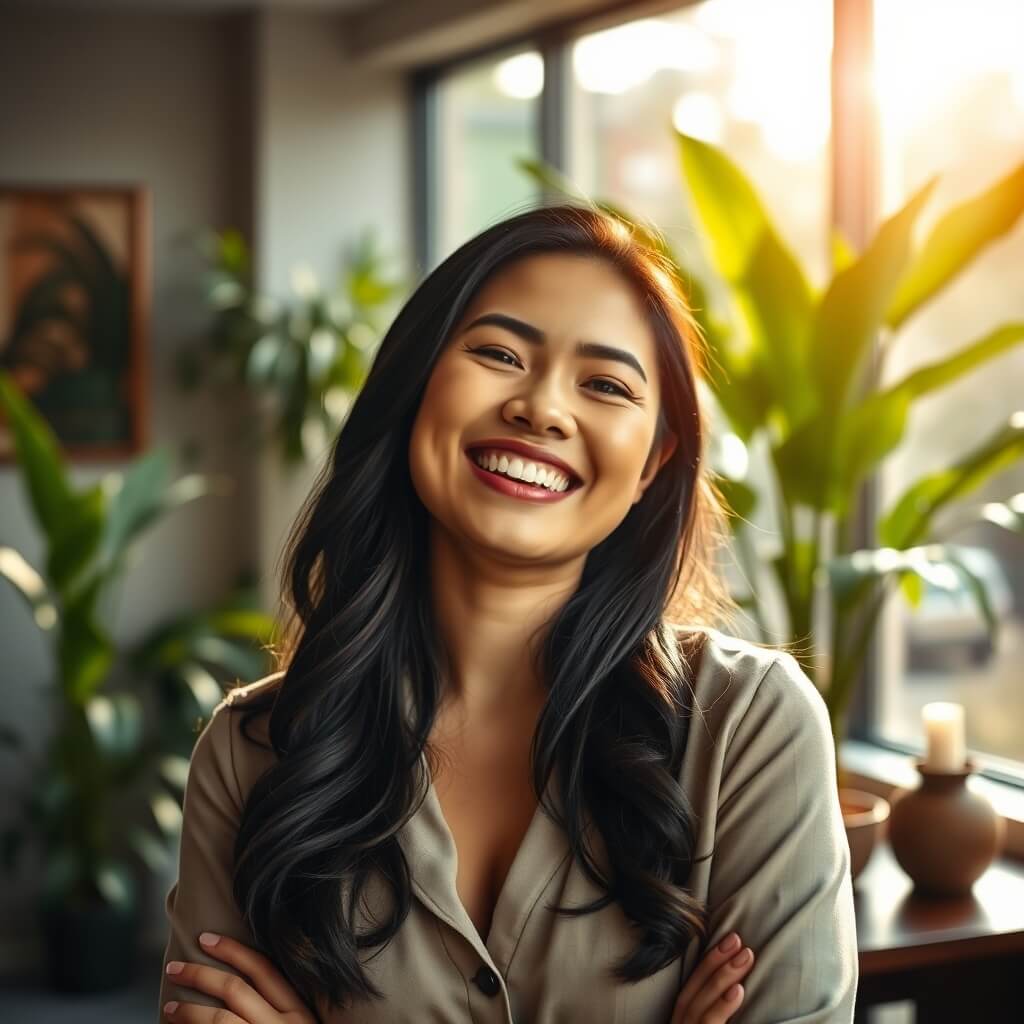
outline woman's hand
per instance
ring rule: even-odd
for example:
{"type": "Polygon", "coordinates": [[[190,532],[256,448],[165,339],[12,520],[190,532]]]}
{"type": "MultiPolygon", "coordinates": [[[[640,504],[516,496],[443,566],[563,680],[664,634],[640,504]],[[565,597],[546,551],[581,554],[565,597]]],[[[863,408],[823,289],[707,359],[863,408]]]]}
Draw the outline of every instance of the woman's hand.
{"type": "Polygon", "coordinates": [[[742,949],[739,935],[731,933],[724,941],[709,951],[690,975],[677,998],[670,1024],[722,1024],[730,1019],[741,1005],[744,991],[739,981],[749,973],[754,961],[752,950],[742,949]],[[744,954],[747,960],[737,965],[734,961],[744,954]]]}
{"type": "Polygon", "coordinates": [[[221,1024],[317,1024],[317,1019],[280,972],[266,956],[227,936],[220,937],[204,932],[199,940],[204,950],[245,974],[249,980],[209,966],[191,963],[169,962],[166,969],[177,985],[194,989],[221,1000],[229,1012],[226,1016],[223,1009],[188,1003],[168,1002],[162,1010],[169,1021],[191,1024],[209,1024],[215,1020],[221,1024]]]}

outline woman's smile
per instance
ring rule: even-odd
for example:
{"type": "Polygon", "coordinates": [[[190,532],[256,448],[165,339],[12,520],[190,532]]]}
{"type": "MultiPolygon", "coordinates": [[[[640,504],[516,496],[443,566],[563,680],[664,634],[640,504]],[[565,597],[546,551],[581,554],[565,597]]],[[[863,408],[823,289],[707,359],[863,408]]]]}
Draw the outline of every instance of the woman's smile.
{"type": "Polygon", "coordinates": [[[502,455],[499,461],[496,451],[488,455],[477,451],[465,451],[471,472],[483,484],[500,493],[515,499],[543,503],[563,500],[583,485],[576,481],[570,481],[564,476],[556,476],[553,491],[543,482],[531,481],[525,478],[517,479],[513,477],[523,472],[523,467],[535,467],[535,463],[529,463],[517,456],[502,455]],[[488,469],[478,463],[488,461],[488,469]],[[564,483],[564,489],[556,489],[564,483]],[[513,475],[506,475],[510,470],[513,475]]]}

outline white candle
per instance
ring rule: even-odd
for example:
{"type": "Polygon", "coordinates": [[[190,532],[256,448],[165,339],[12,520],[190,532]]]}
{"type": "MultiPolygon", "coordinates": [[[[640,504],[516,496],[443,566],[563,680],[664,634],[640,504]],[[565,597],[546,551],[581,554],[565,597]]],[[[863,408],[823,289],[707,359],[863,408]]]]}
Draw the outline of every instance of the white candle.
{"type": "Polygon", "coordinates": [[[964,709],[961,704],[946,702],[934,702],[923,705],[922,718],[926,733],[927,749],[924,768],[934,771],[959,771],[964,768],[966,759],[964,716],[964,709]]]}

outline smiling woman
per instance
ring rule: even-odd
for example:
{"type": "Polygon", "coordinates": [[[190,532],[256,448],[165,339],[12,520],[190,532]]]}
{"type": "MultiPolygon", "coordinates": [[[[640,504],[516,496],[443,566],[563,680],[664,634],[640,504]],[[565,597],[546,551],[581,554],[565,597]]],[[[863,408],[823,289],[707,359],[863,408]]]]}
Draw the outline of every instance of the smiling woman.
{"type": "Polygon", "coordinates": [[[468,241],[423,281],[389,328],[363,388],[288,541],[285,579],[292,618],[278,672],[229,694],[196,742],[186,791],[179,876],[166,901],[171,930],[165,961],[185,964],[178,983],[165,976],[160,999],[180,1003],[176,1016],[227,1005],[246,1024],[269,1024],[299,1000],[331,1024],[436,1021],[546,1024],[561,1020],[720,1024],[743,1004],[747,1021],[852,1022],[857,975],[852,891],[825,703],[791,654],[730,636],[717,628],[734,610],[715,564],[724,515],[704,462],[705,420],[696,395],[703,357],[693,322],[667,262],[628,227],[588,206],[556,206],[520,213],[468,241]],[[758,966],[718,963],[716,945],[734,929],[753,950],[758,966]],[[209,930],[251,947],[216,959],[197,942],[209,930]]]}

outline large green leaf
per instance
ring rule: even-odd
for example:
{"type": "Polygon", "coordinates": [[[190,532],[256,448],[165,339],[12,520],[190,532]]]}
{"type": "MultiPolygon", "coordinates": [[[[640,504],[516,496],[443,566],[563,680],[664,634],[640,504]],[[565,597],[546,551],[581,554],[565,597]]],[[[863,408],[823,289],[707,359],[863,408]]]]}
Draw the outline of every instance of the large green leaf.
{"type": "Polygon", "coordinates": [[[56,437],[49,425],[24,396],[10,375],[0,369],[0,403],[6,415],[13,440],[17,461],[24,476],[33,510],[41,529],[49,538],[60,532],[62,520],[72,493],[56,437]]]}
{"type": "Polygon", "coordinates": [[[829,420],[848,399],[853,386],[859,382],[860,374],[894,291],[910,259],[912,233],[919,215],[937,183],[937,178],[933,178],[914,194],[904,207],[884,222],[863,254],[834,276],[819,304],[814,319],[810,356],[813,373],[823,401],[823,415],[829,420]]]}
{"type": "Polygon", "coordinates": [[[923,477],[906,490],[877,524],[877,534],[882,544],[896,548],[906,548],[918,542],[926,535],[937,512],[952,502],[974,490],[994,474],[1013,465],[1024,456],[1024,410],[1012,415],[1008,422],[981,445],[962,457],[949,467],[923,477]]]}
{"type": "Polygon", "coordinates": [[[107,506],[107,497],[102,482],[97,483],[70,496],[60,525],[52,537],[47,559],[47,574],[56,590],[64,593],[88,569],[99,548],[105,525],[107,506]]]}
{"type": "Polygon", "coordinates": [[[904,276],[886,314],[886,322],[895,329],[966,268],[983,249],[1009,232],[1024,212],[1024,163],[972,198],[953,207],[937,221],[904,276]]]}
{"type": "Polygon", "coordinates": [[[113,666],[116,652],[113,640],[106,628],[100,623],[97,613],[97,604],[104,578],[95,574],[85,586],[65,600],[63,620],[57,647],[57,656],[60,673],[59,677],[67,699],[77,705],[83,705],[104,681],[113,666]]]}
{"type": "Polygon", "coordinates": [[[138,459],[122,472],[109,474],[103,482],[108,496],[108,511],[99,556],[103,566],[110,566],[120,559],[133,537],[159,516],[170,471],[169,456],[166,450],[158,449],[138,459]]]}
{"type": "Polygon", "coordinates": [[[968,372],[999,356],[1024,340],[1024,323],[1011,323],[996,329],[950,356],[920,368],[883,390],[871,394],[841,419],[836,461],[841,491],[851,493],[858,483],[869,474],[883,457],[897,448],[903,437],[911,403],[923,395],[955,381],[968,372]]]}
{"type": "MultiPolygon", "coordinates": [[[[773,447],[773,458],[785,500],[846,516],[853,499],[850,483],[875,454],[874,441],[862,442],[852,435],[851,424],[845,425],[839,411],[856,396],[854,385],[858,383],[887,304],[909,259],[912,228],[937,179],[932,179],[900,210],[883,224],[863,254],[832,278],[815,315],[809,360],[821,403],[818,414],[801,424],[789,437],[773,447]]],[[[883,447],[898,430],[899,401],[889,409],[890,419],[878,444],[883,447]]]]}
{"type": "Polygon", "coordinates": [[[1024,322],[1011,322],[995,329],[946,358],[937,361],[915,370],[902,380],[890,386],[881,395],[904,391],[913,399],[955,381],[971,370],[1000,355],[1024,341],[1024,322]]]}
{"type": "Polygon", "coordinates": [[[85,702],[84,710],[95,747],[103,758],[111,762],[123,761],[133,757],[139,750],[144,738],[142,707],[137,697],[130,693],[95,694],[85,702]]]}
{"type": "Polygon", "coordinates": [[[699,139],[677,132],[680,158],[693,209],[711,263],[731,287],[737,311],[747,328],[755,359],[765,380],[770,382],[774,408],[784,417],[778,425],[783,436],[817,409],[817,400],[808,380],[807,347],[815,298],[800,264],[780,236],[748,179],[723,151],[699,139]]]}
{"type": "Polygon", "coordinates": [[[111,574],[122,563],[131,544],[148,527],[158,522],[171,510],[205,495],[230,493],[234,485],[230,477],[219,475],[185,474],[168,484],[170,468],[168,452],[158,449],[139,459],[123,473],[110,474],[103,480],[108,497],[108,511],[98,556],[104,573],[111,574]]]}
{"type": "Polygon", "coordinates": [[[45,580],[24,558],[15,548],[3,546],[0,549],[0,575],[8,580],[28,605],[35,621],[41,629],[48,630],[55,627],[59,620],[59,607],[45,580]]]}

